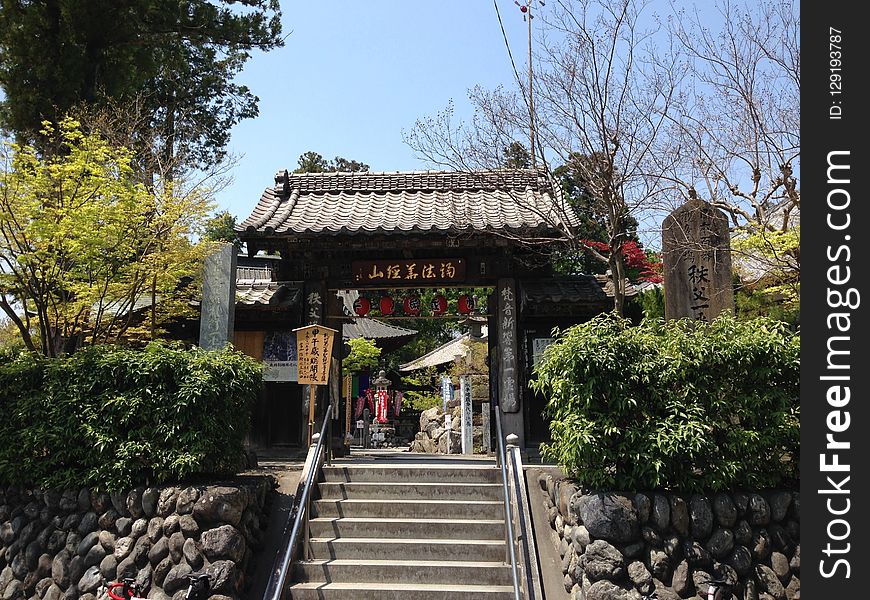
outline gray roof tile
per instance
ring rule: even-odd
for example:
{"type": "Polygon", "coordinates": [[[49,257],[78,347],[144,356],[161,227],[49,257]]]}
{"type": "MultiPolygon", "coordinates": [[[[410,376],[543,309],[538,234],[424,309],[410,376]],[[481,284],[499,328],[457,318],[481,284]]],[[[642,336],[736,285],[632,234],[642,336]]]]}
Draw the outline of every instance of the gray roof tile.
{"type": "Polygon", "coordinates": [[[543,170],[501,170],[466,172],[328,173],[304,174],[278,173],[276,185],[266,189],[252,212],[236,229],[243,236],[390,232],[523,229],[544,230],[556,223],[575,225],[579,222],[573,211],[554,199],[562,199],[558,184],[543,170]]]}
{"type": "Polygon", "coordinates": [[[378,320],[366,318],[355,318],[350,323],[346,323],[342,325],[343,339],[354,339],[358,338],[375,339],[407,337],[411,337],[417,334],[417,330],[409,329],[389,324],[378,320]]]}
{"type": "Polygon", "coordinates": [[[284,282],[238,279],[236,283],[236,304],[250,306],[277,306],[284,307],[292,305],[298,302],[301,296],[301,290],[296,286],[284,282]]]}

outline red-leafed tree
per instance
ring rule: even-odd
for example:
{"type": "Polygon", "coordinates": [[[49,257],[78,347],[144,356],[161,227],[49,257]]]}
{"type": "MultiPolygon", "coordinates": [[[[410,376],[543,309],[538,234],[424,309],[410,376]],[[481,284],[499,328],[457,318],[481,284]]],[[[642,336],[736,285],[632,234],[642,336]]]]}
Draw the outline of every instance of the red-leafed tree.
{"type": "MultiPolygon", "coordinates": [[[[626,269],[627,278],[631,281],[647,281],[655,283],[663,282],[661,259],[654,253],[645,251],[639,243],[633,240],[629,240],[622,245],[620,250],[626,269]]],[[[602,256],[602,260],[606,260],[612,249],[608,243],[591,240],[583,240],[582,244],[594,254],[602,256]]]]}

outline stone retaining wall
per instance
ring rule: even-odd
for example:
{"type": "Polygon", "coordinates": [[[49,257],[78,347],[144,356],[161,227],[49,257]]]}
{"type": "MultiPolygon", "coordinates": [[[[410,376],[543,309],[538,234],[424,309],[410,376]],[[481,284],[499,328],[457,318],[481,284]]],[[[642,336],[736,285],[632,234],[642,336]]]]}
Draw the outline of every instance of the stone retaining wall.
{"type": "Polygon", "coordinates": [[[798,492],[786,491],[717,493],[711,496],[656,493],[621,494],[604,492],[581,492],[570,482],[543,473],[538,480],[552,530],[551,535],[560,552],[566,588],[573,600],[637,600],[655,590],[660,600],[705,599],[706,580],[723,579],[733,584],[733,595],[739,600],[794,600],[800,598],[800,500],[798,492]]]}
{"type": "Polygon", "coordinates": [[[186,574],[205,571],[212,575],[212,599],[233,600],[240,598],[252,571],[252,554],[260,547],[266,524],[266,499],[275,482],[271,477],[258,477],[238,485],[139,488],[124,494],[92,493],[88,490],[46,491],[0,487],[0,600],[93,600],[106,597],[104,583],[134,576],[147,592],[148,599],[163,600],[183,598],[187,585],[186,574]]]}

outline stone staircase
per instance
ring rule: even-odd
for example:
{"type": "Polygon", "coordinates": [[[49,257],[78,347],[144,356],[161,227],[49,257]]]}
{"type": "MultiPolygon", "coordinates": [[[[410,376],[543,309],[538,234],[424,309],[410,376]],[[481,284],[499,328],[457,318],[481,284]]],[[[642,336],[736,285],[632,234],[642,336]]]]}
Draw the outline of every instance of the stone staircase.
{"type": "Polygon", "coordinates": [[[504,518],[501,472],[491,459],[451,459],[420,454],[398,453],[333,461],[333,466],[325,466],[312,507],[309,542],[313,558],[296,561],[289,596],[294,599],[360,600],[371,599],[388,600],[446,599],[465,600],[513,600],[511,567],[505,563],[504,518]]]}

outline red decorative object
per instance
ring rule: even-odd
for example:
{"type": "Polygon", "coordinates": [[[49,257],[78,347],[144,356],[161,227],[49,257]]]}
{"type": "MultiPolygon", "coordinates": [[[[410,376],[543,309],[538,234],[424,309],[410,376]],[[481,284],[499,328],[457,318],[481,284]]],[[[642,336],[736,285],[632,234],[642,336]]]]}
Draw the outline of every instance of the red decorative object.
{"type": "Polygon", "coordinates": [[[388,398],[388,394],[387,390],[378,390],[376,397],[376,417],[379,423],[387,422],[388,398]]]}
{"type": "Polygon", "coordinates": [[[521,6],[520,7],[521,12],[526,13],[528,10],[527,6],[523,6],[525,5],[521,6]]]}
{"type": "Polygon", "coordinates": [[[433,315],[438,316],[442,315],[446,312],[447,308],[447,299],[442,295],[436,295],[432,300],[431,306],[433,315]]]}
{"type": "Polygon", "coordinates": [[[421,302],[419,296],[413,295],[405,298],[403,304],[403,309],[405,314],[415,316],[419,315],[421,310],[421,302]]]}
{"type": "Polygon", "coordinates": [[[382,316],[389,316],[393,314],[395,307],[395,305],[392,297],[388,296],[380,297],[379,305],[379,309],[382,316]]]}
{"type": "Polygon", "coordinates": [[[365,316],[370,311],[371,307],[371,303],[369,299],[364,297],[359,297],[353,302],[353,307],[356,315],[361,316],[365,316]]]}
{"type": "Polygon", "coordinates": [[[461,295],[458,299],[457,303],[458,307],[458,311],[462,314],[469,314],[474,310],[476,305],[474,297],[469,295],[461,295]]]}

